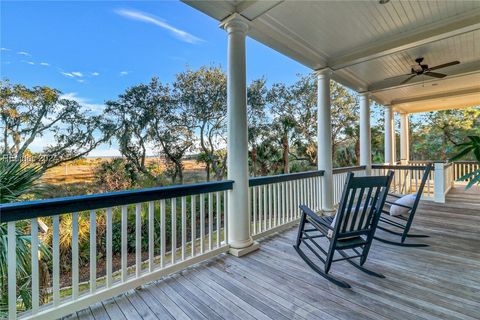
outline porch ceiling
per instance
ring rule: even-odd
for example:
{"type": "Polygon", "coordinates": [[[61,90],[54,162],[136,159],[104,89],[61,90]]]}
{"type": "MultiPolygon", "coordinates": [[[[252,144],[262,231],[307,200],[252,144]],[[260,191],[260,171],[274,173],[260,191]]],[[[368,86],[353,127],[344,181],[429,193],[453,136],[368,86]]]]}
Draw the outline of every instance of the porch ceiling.
{"type": "Polygon", "coordinates": [[[357,91],[370,91],[374,100],[382,104],[392,104],[397,111],[418,112],[450,108],[461,108],[480,104],[480,1],[391,1],[383,5],[376,1],[249,1],[227,0],[205,1],[183,0],[187,4],[220,21],[236,12],[251,22],[249,36],[314,70],[328,67],[334,71],[333,79],[357,91]],[[398,85],[404,78],[385,80],[389,78],[409,73],[416,57],[425,57],[424,63],[433,66],[456,60],[462,63],[438,71],[449,75],[442,80],[419,75],[406,85],[398,85]]]}

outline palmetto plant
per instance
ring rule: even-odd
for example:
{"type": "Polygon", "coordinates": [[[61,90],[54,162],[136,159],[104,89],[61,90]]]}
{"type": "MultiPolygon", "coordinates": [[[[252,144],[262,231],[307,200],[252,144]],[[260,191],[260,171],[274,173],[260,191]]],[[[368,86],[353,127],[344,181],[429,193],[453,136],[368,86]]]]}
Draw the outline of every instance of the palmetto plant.
{"type": "MultiPolygon", "coordinates": [[[[468,141],[457,146],[460,150],[459,153],[451,158],[450,161],[455,161],[460,159],[469,154],[473,153],[474,156],[477,162],[480,164],[480,136],[468,136],[469,141],[468,141]]],[[[480,184],[480,169],[476,170],[466,174],[457,180],[464,181],[469,181],[465,189],[471,188],[475,184],[480,184]]]]}
{"type": "MultiPolygon", "coordinates": [[[[26,193],[30,192],[42,174],[42,170],[38,167],[25,166],[18,162],[14,162],[0,161],[0,203],[5,203],[17,201],[26,193]]],[[[19,222],[16,227],[16,253],[17,259],[16,263],[17,291],[17,300],[20,305],[20,308],[27,309],[31,307],[31,239],[28,233],[28,227],[26,222],[19,222]]],[[[7,243],[8,241],[6,224],[0,224],[0,318],[7,318],[8,292],[7,284],[8,280],[7,265],[7,243]]],[[[44,245],[40,243],[39,248],[40,260],[43,264],[50,258],[50,254],[44,245]]]]}

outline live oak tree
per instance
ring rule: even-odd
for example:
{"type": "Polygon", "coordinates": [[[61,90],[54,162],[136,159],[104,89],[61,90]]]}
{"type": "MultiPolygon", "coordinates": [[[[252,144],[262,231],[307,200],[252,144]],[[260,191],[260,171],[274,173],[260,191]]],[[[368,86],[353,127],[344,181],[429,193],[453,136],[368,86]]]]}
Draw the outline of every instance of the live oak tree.
{"type": "Polygon", "coordinates": [[[127,89],[116,101],[106,101],[105,122],[110,134],[115,137],[119,145],[119,150],[126,159],[134,168],[145,176],[155,180],[160,179],[148,166],[146,159],[149,152],[164,156],[166,160],[167,170],[174,183],[179,179],[179,183],[183,183],[183,168],[182,159],[193,144],[192,132],[186,112],[173,98],[170,86],[162,84],[155,76],[148,84],[140,84],[127,89]]]}
{"type": "Polygon", "coordinates": [[[29,148],[36,139],[48,137],[52,141],[44,145],[40,159],[43,170],[53,167],[61,163],[79,158],[86,155],[109,137],[100,134],[101,124],[100,117],[73,100],[62,98],[60,91],[46,86],[36,86],[31,88],[18,84],[11,84],[8,80],[0,81],[0,105],[1,153],[14,156],[18,161],[29,152],[29,148]]]}
{"type": "Polygon", "coordinates": [[[206,167],[207,181],[209,181],[211,172],[213,170],[214,180],[222,180],[226,173],[226,110],[226,77],[223,71],[218,67],[202,67],[197,70],[188,70],[177,74],[176,78],[173,85],[175,98],[176,103],[180,104],[185,113],[190,119],[191,127],[197,136],[200,154],[199,160],[206,163],[206,167]]]}

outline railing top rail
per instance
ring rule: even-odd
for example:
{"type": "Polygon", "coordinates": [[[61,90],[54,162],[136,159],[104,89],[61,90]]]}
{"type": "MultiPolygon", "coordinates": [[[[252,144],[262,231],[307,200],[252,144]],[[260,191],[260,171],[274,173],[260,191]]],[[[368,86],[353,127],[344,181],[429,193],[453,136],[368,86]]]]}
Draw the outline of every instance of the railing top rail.
{"type": "Polygon", "coordinates": [[[458,164],[477,164],[478,162],[474,160],[463,160],[461,161],[453,161],[453,163],[458,164]]]}
{"type": "MultiPolygon", "coordinates": [[[[373,164],[372,167],[374,169],[387,169],[414,170],[425,170],[426,168],[426,166],[408,165],[389,165],[377,164],[373,164]]],[[[434,167],[432,166],[431,170],[434,170],[434,167]]]]}
{"type": "Polygon", "coordinates": [[[0,205],[0,222],[8,222],[67,213],[84,211],[145,202],[199,194],[229,190],[233,188],[233,180],[222,181],[161,187],[138,190],[131,190],[125,191],[60,198],[4,204],[0,205]]]}
{"type": "Polygon", "coordinates": [[[335,168],[333,170],[333,174],[337,174],[346,172],[357,171],[366,170],[366,166],[353,166],[349,167],[345,167],[335,168]]]}
{"type": "Polygon", "coordinates": [[[325,175],[323,170],[315,170],[317,171],[298,172],[300,173],[283,174],[272,176],[251,177],[249,180],[249,186],[251,187],[269,184],[290,181],[321,176],[325,175]]]}

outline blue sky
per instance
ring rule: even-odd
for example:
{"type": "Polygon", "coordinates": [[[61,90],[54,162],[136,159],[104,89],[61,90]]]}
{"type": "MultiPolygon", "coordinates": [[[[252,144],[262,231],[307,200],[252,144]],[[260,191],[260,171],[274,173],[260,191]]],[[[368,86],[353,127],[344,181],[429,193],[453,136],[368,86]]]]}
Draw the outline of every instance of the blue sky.
{"type": "MultiPolygon", "coordinates": [[[[218,22],[180,2],[174,1],[131,1],[127,2],[113,1],[1,1],[1,54],[0,75],[14,83],[21,83],[29,86],[46,85],[59,89],[67,96],[95,108],[101,109],[104,101],[114,98],[128,87],[138,83],[147,82],[153,75],[166,82],[173,80],[175,74],[188,67],[195,68],[207,64],[226,66],[226,33],[218,27],[218,22]]],[[[297,73],[309,73],[309,69],[253,40],[247,39],[247,76],[249,81],[265,75],[269,83],[279,81],[289,83],[295,80],[297,73]]],[[[32,149],[40,149],[43,142],[39,140],[32,149]]],[[[102,154],[101,149],[94,154],[102,154]]]]}

